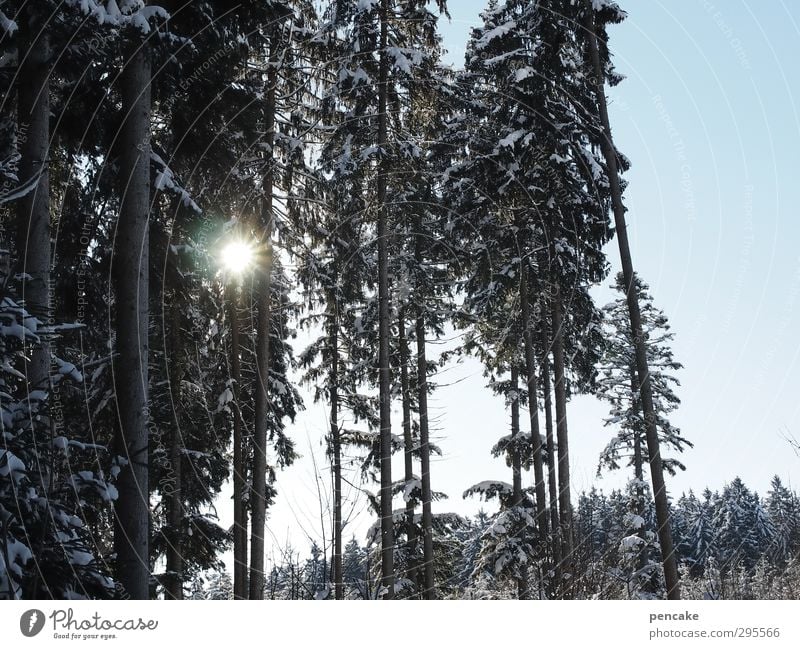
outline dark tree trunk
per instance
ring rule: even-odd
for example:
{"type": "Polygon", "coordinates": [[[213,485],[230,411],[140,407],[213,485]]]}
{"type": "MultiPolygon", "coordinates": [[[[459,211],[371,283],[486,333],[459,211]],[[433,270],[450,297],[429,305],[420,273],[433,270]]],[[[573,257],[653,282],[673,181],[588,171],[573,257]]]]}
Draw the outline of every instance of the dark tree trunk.
{"type": "MultiPolygon", "coordinates": [[[[50,48],[47,28],[33,17],[37,12],[33,7],[23,9],[27,15],[22,22],[22,45],[19,50],[20,58],[18,108],[18,143],[21,156],[19,167],[20,184],[24,184],[38,175],[39,179],[35,188],[19,201],[17,242],[20,272],[24,273],[21,292],[27,311],[33,315],[46,327],[53,324],[50,305],[51,238],[50,215],[49,155],[50,125],[50,48]]],[[[26,378],[32,389],[51,390],[49,337],[44,335],[33,348],[25,369],[26,378]]]]}
{"type": "Polygon", "coordinates": [[[334,590],[335,599],[340,600],[344,599],[343,569],[343,555],[342,488],[341,443],[339,424],[339,402],[338,383],[339,379],[338,318],[338,302],[335,288],[330,292],[328,300],[329,320],[329,337],[331,350],[330,365],[330,429],[332,457],[333,487],[333,555],[332,559],[334,590]]]}
{"type": "Polygon", "coordinates": [[[232,282],[227,288],[227,295],[229,322],[231,333],[231,374],[233,397],[233,499],[234,515],[233,548],[234,556],[233,585],[234,599],[243,600],[248,598],[248,543],[247,539],[248,523],[248,515],[245,499],[246,481],[245,450],[240,396],[241,376],[240,353],[240,329],[238,313],[239,307],[239,292],[238,285],[232,282]]]}
{"type": "MultiPolygon", "coordinates": [[[[19,259],[18,270],[21,274],[21,296],[27,311],[39,321],[37,328],[39,339],[29,347],[24,355],[24,370],[30,394],[33,390],[45,390],[51,403],[58,396],[52,394],[54,388],[50,375],[50,335],[43,329],[53,324],[50,287],[51,257],[50,193],[49,176],[50,104],[50,48],[44,16],[37,16],[37,9],[31,6],[22,9],[19,77],[17,139],[20,154],[19,177],[22,184],[35,183],[35,187],[18,202],[17,252],[19,259]]],[[[31,477],[46,494],[52,481],[51,468],[47,463],[38,463],[37,467],[31,467],[31,477]]],[[[30,587],[24,589],[23,598],[36,598],[47,592],[48,575],[37,574],[30,587]]],[[[55,418],[51,417],[49,434],[45,435],[42,424],[37,425],[38,434],[33,440],[37,448],[50,446],[55,435],[55,418]]],[[[44,414],[43,402],[29,397],[33,420],[44,414]]],[[[32,548],[35,557],[39,553],[46,534],[44,529],[32,548]]],[[[44,526],[50,525],[45,517],[44,526]]]]}
{"type": "MultiPolygon", "coordinates": [[[[646,509],[644,500],[643,479],[643,467],[642,442],[641,435],[638,429],[634,427],[633,434],[634,474],[636,482],[635,491],[637,502],[636,514],[646,520],[646,509]]],[[[632,406],[636,414],[641,413],[640,402],[638,395],[638,382],[635,367],[631,366],[629,370],[632,395],[632,406]]],[[[638,554],[637,564],[638,570],[643,570],[647,563],[646,542],[646,527],[642,526],[637,530],[637,534],[642,541],[641,548],[638,554]]]]}
{"type": "Polygon", "coordinates": [[[517,446],[519,441],[520,425],[519,389],[518,372],[516,365],[512,365],[511,370],[511,390],[513,395],[510,402],[511,408],[511,429],[512,451],[512,502],[513,506],[520,506],[523,500],[522,485],[521,457],[517,446]]]}
{"type": "Polygon", "coordinates": [[[548,479],[551,531],[551,549],[553,557],[553,576],[555,585],[560,588],[561,578],[561,564],[562,560],[559,516],[557,478],[557,451],[554,439],[553,426],[551,387],[549,355],[550,342],[547,332],[550,328],[545,326],[543,334],[543,345],[544,353],[542,363],[542,371],[544,399],[545,420],[548,463],[548,479]]]}
{"type": "MultiPolygon", "coordinates": [[[[512,451],[512,505],[516,507],[521,506],[523,502],[521,458],[518,446],[520,433],[520,415],[518,370],[515,364],[511,366],[511,388],[513,396],[511,400],[511,429],[512,451]]],[[[527,577],[517,578],[517,591],[518,599],[525,600],[529,598],[527,577]]]]}
{"type": "MultiPolygon", "coordinates": [[[[559,506],[562,547],[562,556],[563,570],[571,575],[574,575],[573,538],[572,524],[573,520],[571,498],[569,449],[566,404],[564,334],[563,330],[561,296],[557,295],[552,301],[554,376],[555,386],[556,420],[558,459],[559,506]]],[[[565,583],[563,591],[565,595],[569,594],[569,583],[565,583]]]]}
{"type": "MultiPolygon", "coordinates": [[[[379,165],[377,183],[379,291],[379,387],[380,409],[380,446],[381,450],[380,469],[381,479],[380,496],[382,583],[386,590],[385,599],[394,599],[394,543],[392,502],[391,453],[391,386],[389,344],[390,327],[389,316],[388,235],[388,215],[386,189],[387,165],[382,157],[379,165]]],[[[387,56],[389,4],[387,0],[381,0],[380,12],[379,79],[378,127],[378,147],[385,151],[388,137],[388,60],[387,56]]]]}
{"type": "Polygon", "coordinates": [[[249,599],[263,599],[265,578],[264,571],[264,540],[266,517],[266,447],[268,434],[270,342],[272,331],[271,313],[273,250],[272,245],[273,209],[274,159],[277,71],[277,36],[273,33],[268,67],[264,127],[264,146],[268,156],[262,186],[261,225],[263,229],[262,241],[264,267],[259,271],[257,294],[258,306],[256,352],[256,385],[255,422],[253,439],[252,504],[251,553],[249,583],[249,599]]]}
{"type": "Polygon", "coordinates": [[[522,316],[524,350],[526,369],[530,425],[532,440],[536,503],[536,519],[540,542],[545,545],[548,534],[548,525],[546,501],[546,490],[542,454],[542,447],[538,416],[538,389],[536,375],[536,368],[535,349],[533,341],[533,324],[531,316],[528,275],[529,271],[524,261],[521,270],[520,293],[522,316]]]}
{"type": "MultiPolygon", "coordinates": [[[[634,468],[635,478],[639,483],[637,486],[637,495],[640,499],[642,495],[641,484],[643,480],[643,461],[641,445],[641,436],[638,429],[634,429],[633,434],[634,468]]],[[[632,399],[632,405],[635,414],[641,413],[640,400],[638,397],[639,389],[639,383],[637,379],[635,367],[631,366],[629,370],[632,399]]]]}
{"type": "MultiPolygon", "coordinates": [[[[413,479],[413,460],[414,442],[412,434],[411,405],[408,368],[409,360],[409,353],[405,322],[405,309],[401,309],[398,322],[399,334],[401,383],[403,414],[404,457],[405,480],[408,485],[413,479]]],[[[406,521],[408,545],[408,553],[411,563],[409,567],[409,578],[413,583],[417,584],[417,574],[415,557],[417,544],[415,520],[415,508],[413,502],[409,501],[406,504],[406,521]]]]}
{"type": "Polygon", "coordinates": [[[646,340],[643,332],[641,316],[635,282],[635,276],[629,244],[617,162],[617,154],[613,142],[605,94],[604,81],[605,77],[602,69],[595,30],[594,13],[591,3],[586,2],[584,26],[588,35],[588,49],[595,80],[598,108],[604,132],[601,147],[607,166],[616,231],[627,296],[636,360],[637,377],[640,383],[639,393],[646,426],[646,436],[658,531],[668,599],[680,599],[680,585],[670,525],[670,515],[657,430],[650,375],[648,366],[646,340]]]}
{"type": "Polygon", "coordinates": [[[149,592],[149,537],[148,436],[148,337],[149,261],[148,224],[150,189],[150,151],[151,69],[149,48],[146,44],[133,44],[126,57],[122,75],[122,153],[119,178],[121,199],[120,214],[116,232],[112,270],[116,302],[116,357],[112,364],[118,412],[115,453],[128,461],[118,475],[114,542],[119,582],[132,599],[147,599],[149,592]]]}
{"type": "MultiPolygon", "coordinates": [[[[423,599],[432,599],[436,598],[433,547],[432,498],[430,471],[430,444],[429,431],[427,367],[426,342],[426,331],[424,307],[419,306],[416,322],[417,365],[418,407],[419,411],[421,480],[422,498],[423,555],[424,571],[424,582],[423,599]]],[[[423,263],[422,245],[422,234],[415,236],[415,263],[419,268],[423,263]]],[[[421,217],[417,217],[416,228],[419,234],[422,230],[421,217]]],[[[422,294],[418,285],[419,300],[422,294]]]]}

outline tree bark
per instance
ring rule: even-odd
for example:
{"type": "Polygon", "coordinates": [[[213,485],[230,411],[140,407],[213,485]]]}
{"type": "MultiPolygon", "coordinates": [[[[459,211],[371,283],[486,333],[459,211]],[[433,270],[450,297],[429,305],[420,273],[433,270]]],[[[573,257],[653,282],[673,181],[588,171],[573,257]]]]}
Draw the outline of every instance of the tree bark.
{"type": "Polygon", "coordinates": [[[561,564],[562,560],[559,515],[556,460],[557,462],[557,451],[553,435],[553,423],[549,354],[550,342],[547,333],[549,328],[545,326],[543,334],[543,348],[545,352],[542,361],[542,369],[546,435],[547,455],[549,460],[548,465],[548,479],[551,531],[551,549],[553,557],[553,575],[555,585],[560,588],[561,578],[561,564]]]}
{"type": "Polygon", "coordinates": [[[344,599],[343,569],[343,553],[342,492],[341,441],[338,418],[339,400],[338,388],[339,374],[338,325],[338,303],[335,287],[330,293],[328,301],[329,319],[329,337],[331,349],[330,372],[330,431],[333,460],[333,496],[334,500],[333,523],[333,571],[334,593],[335,599],[340,600],[344,599]]]}
{"type": "Polygon", "coordinates": [[[617,161],[617,155],[612,136],[605,94],[605,78],[601,64],[595,29],[594,10],[588,0],[585,4],[584,26],[586,30],[590,60],[594,73],[599,114],[604,132],[601,147],[607,166],[617,238],[627,296],[635,352],[637,376],[640,386],[639,393],[646,426],[646,437],[661,552],[668,599],[680,599],[680,585],[670,525],[669,505],[664,478],[647,356],[646,340],[643,332],[641,316],[629,243],[617,161]]]}
{"type": "Polygon", "coordinates": [[[264,126],[264,142],[267,155],[265,175],[262,184],[261,226],[263,230],[262,244],[264,251],[263,262],[264,266],[259,273],[257,293],[258,306],[256,352],[256,386],[255,421],[253,441],[252,505],[251,550],[249,582],[249,599],[263,599],[265,578],[264,569],[264,541],[266,517],[266,450],[270,404],[269,395],[270,340],[272,332],[272,320],[271,316],[273,249],[272,244],[273,210],[274,159],[277,71],[277,34],[273,32],[268,66],[264,126]]]}
{"type": "MultiPolygon", "coordinates": [[[[391,462],[391,384],[389,346],[390,325],[389,318],[388,233],[387,184],[386,180],[387,166],[382,156],[379,164],[377,181],[379,290],[379,387],[380,409],[380,469],[381,479],[380,496],[382,584],[385,589],[385,599],[394,599],[394,533],[393,528],[391,462]]],[[[378,146],[385,153],[388,136],[388,60],[387,56],[388,32],[388,0],[381,0],[379,22],[380,35],[379,56],[378,146]]]]}
{"type": "Polygon", "coordinates": [[[569,449],[566,407],[565,364],[563,336],[562,307],[559,294],[552,302],[553,338],[553,350],[555,378],[556,424],[558,456],[558,469],[560,532],[562,543],[562,554],[563,570],[571,576],[568,580],[564,574],[565,587],[563,591],[565,595],[569,594],[569,584],[574,573],[573,542],[572,526],[573,518],[571,499],[569,449]]]}
{"type": "Polygon", "coordinates": [[[518,369],[513,363],[511,369],[511,389],[513,396],[511,399],[511,430],[512,452],[512,506],[521,506],[523,498],[522,491],[521,468],[521,458],[518,449],[520,426],[519,390],[518,373],[518,369]]]}
{"type": "MultiPolygon", "coordinates": [[[[22,273],[21,297],[27,311],[38,320],[37,331],[39,339],[30,345],[23,356],[29,413],[34,421],[45,414],[46,402],[30,395],[35,390],[45,391],[51,404],[57,396],[52,394],[50,337],[45,328],[53,325],[50,272],[52,264],[51,249],[49,164],[50,116],[50,45],[43,18],[33,7],[25,7],[21,12],[21,36],[18,54],[20,58],[18,99],[17,142],[20,155],[19,176],[21,183],[36,182],[34,189],[19,201],[17,213],[17,236],[18,272],[22,273]]],[[[36,468],[31,467],[31,477],[46,494],[52,481],[50,464],[39,462],[36,468]]],[[[41,424],[37,425],[38,434],[32,439],[36,448],[50,446],[55,435],[56,418],[51,414],[48,436],[41,424]]],[[[47,575],[37,574],[22,597],[38,597],[40,592],[47,592],[47,575]]],[[[46,534],[44,529],[33,549],[34,557],[40,549],[46,534]]],[[[45,517],[44,526],[49,525],[45,517]]]]}
{"type": "MultiPolygon", "coordinates": [[[[636,483],[635,490],[637,502],[637,509],[636,513],[644,519],[646,516],[646,509],[644,500],[643,479],[643,460],[641,444],[641,436],[639,430],[634,426],[633,435],[634,471],[636,483]]],[[[632,393],[632,406],[634,410],[634,414],[638,414],[641,410],[639,400],[637,397],[638,391],[638,384],[635,367],[629,367],[630,382],[632,393]]],[[[644,569],[647,563],[646,549],[646,533],[643,525],[637,530],[637,534],[642,541],[637,560],[637,566],[640,571],[644,569]]]]}
{"type": "Polygon", "coordinates": [[[147,599],[149,591],[149,537],[148,434],[148,353],[149,245],[148,224],[150,188],[151,68],[149,46],[145,43],[133,45],[127,54],[122,74],[122,153],[120,169],[121,203],[112,264],[116,304],[116,358],[112,361],[118,416],[115,444],[115,453],[128,461],[119,474],[116,486],[119,493],[115,508],[115,548],[118,581],[132,599],[147,599]]]}
{"type": "MultiPolygon", "coordinates": [[[[641,489],[641,483],[643,480],[643,459],[641,449],[641,436],[638,430],[634,427],[633,434],[634,465],[635,479],[640,483],[637,487],[637,495],[641,498],[642,494],[641,489]]],[[[637,397],[639,390],[635,367],[631,366],[629,369],[630,382],[632,398],[632,405],[635,415],[641,411],[640,405],[640,401],[637,397]]]]}
{"type": "MultiPolygon", "coordinates": [[[[523,504],[521,458],[518,445],[520,433],[520,415],[518,369],[515,364],[511,366],[511,388],[513,395],[511,402],[511,430],[512,452],[512,506],[519,507],[523,504]]],[[[517,578],[517,595],[519,600],[527,600],[529,597],[527,577],[517,578]]]]}
{"type": "MultiPolygon", "coordinates": [[[[53,324],[50,306],[51,234],[50,219],[49,152],[50,128],[50,48],[47,30],[32,16],[38,12],[27,7],[25,20],[21,21],[24,47],[20,47],[20,67],[18,105],[18,141],[20,154],[19,177],[22,184],[39,175],[37,187],[19,201],[18,218],[18,254],[21,261],[20,271],[26,275],[22,283],[21,292],[27,311],[37,318],[43,328],[53,324]]],[[[32,389],[50,390],[50,352],[49,337],[45,334],[33,348],[25,371],[28,383],[32,389]]]]}
{"type": "MultiPolygon", "coordinates": [[[[408,367],[409,361],[409,353],[405,322],[405,308],[400,310],[398,323],[399,335],[401,382],[401,389],[403,405],[404,464],[406,485],[414,479],[413,472],[413,459],[414,443],[412,431],[410,393],[408,367]]],[[[406,519],[409,561],[409,578],[413,583],[417,583],[417,573],[415,561],[417,542],[415,520],[415,508],[413,502],[406,501],[406,519]]]]}
{"type": "Polygon", "coordinates": [[[528,279],[529,271],[524,261],[521,269],[520,292],[521,308],[522,312],[523,340],[526,369],[530,425],[532,440],[536,503],[536,515],[537,525],[540,541],[544,546],[548,535],[548,524],[546,502],[546,492],[542,453],[542,447],[538,416],[538,389],[536,375],[536,364],[532,330],[533,324],[531,319],[530,308],[529,284],[528,279]]]}
{"type": "Polygon", "coordinates": [[[226,288],[231,339],[231,374],[233,397],[233,492],[234,526],[233,536],[234,552],[234,567],[233,571],[234,581],[234,599],[243,600],[248,598],[248,574],[247,545],[248,515],[245,501],[246,479],[245,453],[240,395],[241,377],[239,316],[239,292],[238,285],[233,282],[226,288]]]}
{"type": "MultiPolygon", "coordinates": [[[[433,546],[432,499],[430,472],[430,437],[429,432],[428,397],[425,312],[423,306],[418,306],[416,325],[417,361],[417,380],[420,438],[420,451],[422,502],[423,552],[424,576],[423,599],[436,599],[433,546]]],[[[415,261],[418,268],[422,266],[423,261],[422,240],[422,218],[418,215],[416,219],[415,254],[415,261]]],[[[417,298],[421,299],[423,295],[422,287],[417,286],[417,298]]]]}

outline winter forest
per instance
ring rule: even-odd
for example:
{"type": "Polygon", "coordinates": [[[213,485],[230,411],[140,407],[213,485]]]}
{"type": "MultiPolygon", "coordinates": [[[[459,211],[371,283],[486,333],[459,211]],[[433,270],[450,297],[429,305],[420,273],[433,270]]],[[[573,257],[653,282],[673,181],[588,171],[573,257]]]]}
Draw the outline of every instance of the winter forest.
{"type": "Polygon", "coordinates": [[[613,32],[625,29],[626,12],[613,0],[487,0],[458,65],[445,63],[442,27],[450,18],[446,0],[0,0],[0,599],[800,599],[800,501],[787,476],[776,476],[763,494],[745,483],[734,465],[725,484],[709,484],[684,453],[702,440],[703,430],[676,426],[682,366],[696,360],[675,355],[673,329],[650,279],[637,272],[635,239],[628,239],[627,172],[634,163],[615,144],[607,94],[625,79],[614,66],[613,32]],[[432,406],[452,366],[475,361],[504,429],[443,430],[432,406]],[[593,461],[598,475],[616,475],[625,487],[578,489],[571,473],[572,420],[582,394],[597,398],[606,412],[594,428],[605,448],[593,461]],[[272,510],[292,492],[283,477],[297,463],[313,464],[318,500],[315,533],[299,530],[287,541],[266,533],[272,510]],[[459,493],[443,493],[436,472],[465,437],[479,438],[487,460],[500,459],[482,476],[466,475],[459,493]],[[313,418],[319,456],[307,453],[303,419],[313,418]],[[475,515],[452,513],[447,503],[465,498],[480,504],[475,515]],[[670,481],[695,471],[697,490],[676,491],[670,481]],[[614,299],[598,302],[594,290],[609,286],[614,299]]]}

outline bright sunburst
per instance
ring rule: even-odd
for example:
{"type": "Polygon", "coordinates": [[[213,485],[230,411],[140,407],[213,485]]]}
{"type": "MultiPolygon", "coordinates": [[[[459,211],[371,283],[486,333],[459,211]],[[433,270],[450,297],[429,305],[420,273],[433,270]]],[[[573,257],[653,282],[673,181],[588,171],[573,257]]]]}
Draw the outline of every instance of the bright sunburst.
{"type": "Polygon", "coordinates": [[[253,246],[249,243],[238,240],[227,243],[223,248],[221,254],[221,262],[224,269],[231,274],[239,275],[245,272],[253,266],[255,253],[253,246]]]}

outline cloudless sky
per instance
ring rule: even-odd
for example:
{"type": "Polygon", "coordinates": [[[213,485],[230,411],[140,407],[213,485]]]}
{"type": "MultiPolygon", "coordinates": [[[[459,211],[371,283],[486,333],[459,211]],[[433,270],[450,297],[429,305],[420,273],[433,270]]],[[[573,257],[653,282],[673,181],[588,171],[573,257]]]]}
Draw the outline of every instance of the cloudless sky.
{"type": "MultiPolygon", "coordinates": [[[[763,495],[775,473],[800,490],[800,461],[783,437],[790,433],[799,438],[800,379],[797,336],[800,331],[800,226],[796,196],[800,171],[800,75],[796,64],[800,34],[800,3],[780,1],[698,0],[627,0],[620,3],[630,17],[609,33],[617,70],[628,78],[611,91],[611,118],[617,145],[631,160],[626,198],[634,264],[673,326],[675,358],[685,365],[678,394],[684,403],[671,419],[696,446],[682,457],[688,470],[667,482],[674,497],[687,489],[718,488],[737,475],[763,495]]],[[[437,441],[445,454],[432,463],[432,488],[450,495],[433,510],[474,513],[481,504],[460,498],[464,488],[484,479],[510,480],[510,470],[488,453],[498,437],[508,433],[508,414],[501,399],[492,396],[477,362],[469,361],[443,372],[436,380],[444,386],[432,397],[437,441]]],[[[310,405],[290,429],[304,458],[278,476],[279,495],[268,523],[274,542],[283,545],[288,536],[301,547],[306,534],[321,540],[316,474],[323,494],[329,492],[330,475],[320,441],[327,424],[325,409],[310,405]]],[[[591,397],[578,397],[569,404],[570,449],[573,457],[573,495],[594,485],[607,490],[624,484],[627,473],[599,480],[595,477],[598,455],[612,433],[601,425],[608,408],[591,397]]],[[[470,27],[478,23],[482,0],[451,1],[452,21],[441,24],[450,63],[461,66],[470,27]]],[[[347,530],[361,539],[372,518],[362,513],[347,530]]],[[[606,248],[614,276],[619,267],[616,239],[606,248]]],[[[606,286],[594,292],[600,306],[613,297],[606,286]]],[[[394,478],[402,478],[402,457],[395,458],[394,478]]],[[[400,433],[401,417],[395,412],[392,432],[400,433]]]]}

